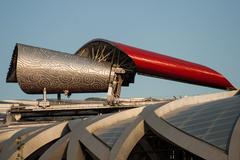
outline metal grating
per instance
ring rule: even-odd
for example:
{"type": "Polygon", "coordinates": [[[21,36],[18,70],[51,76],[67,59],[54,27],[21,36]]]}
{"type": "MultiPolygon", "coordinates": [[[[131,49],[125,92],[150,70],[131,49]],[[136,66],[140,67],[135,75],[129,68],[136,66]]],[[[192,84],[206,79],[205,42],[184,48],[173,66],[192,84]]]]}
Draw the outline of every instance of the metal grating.
{"type": "Polygon", "coordinates": [[[231,136],[232,130],[234,126],[236,121],[240,114],[240,96],[234,96],[232,97],[212,102],[202,104],[193,106],[187,106],[183,108],[178,109],[163,116],[163,118],[171,124],[180,129],[215,146],[226,151],[227,151],[228,147],[229,140],[231,136]]]}

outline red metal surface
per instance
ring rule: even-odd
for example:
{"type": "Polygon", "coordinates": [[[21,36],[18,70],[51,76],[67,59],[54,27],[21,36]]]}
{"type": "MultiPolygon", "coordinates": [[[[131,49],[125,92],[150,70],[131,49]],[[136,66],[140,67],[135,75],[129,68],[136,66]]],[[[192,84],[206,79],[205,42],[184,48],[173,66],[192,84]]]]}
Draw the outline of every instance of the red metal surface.
{"type": "Polygon", "coordinates": [[[219,73],[208,67],[198,64],[179,59],[149,51],[130,46],[121,43],[104,40],[100,39],[95,39],[97,40],[90,41],[88,44],[92,42],[96,42],[97,41],[107,43],[117,48],[129,56],[134,62],[136,66],[136,72],[143,74],[146,74],[151,76],[155,76],[166,79],[178,81],[193,84],[228,90],[232,90],[236,89],[223,75],[219,73]]]}
{"type": "Polygon", "coordinates": [[[154,76],[158,76],[163,78],[195,84],[207,86],[222,89],[226,89],[231,90],[236,89],[223,75],[217,72],[212,69],[205,66],[194,63],[179,59],[168,56],[137,48],[122,44],[121,43],[111,42],[114,46],[118,48],[132,58],[136,65],[137,72],[145,74],[149,74],[154,76]]]}

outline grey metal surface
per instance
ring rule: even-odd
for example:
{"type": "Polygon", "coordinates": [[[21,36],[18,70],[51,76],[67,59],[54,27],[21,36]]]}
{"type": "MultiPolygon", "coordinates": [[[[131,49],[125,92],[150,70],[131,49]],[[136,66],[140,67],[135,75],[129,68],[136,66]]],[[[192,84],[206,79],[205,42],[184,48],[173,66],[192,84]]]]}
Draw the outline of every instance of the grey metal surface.
{"type": "Polygon", "coordinates": [[[174,111],[167,114],[162,117],[171,124],[189,134],[196,137],[201,139],[223,150],[227,151],[229,143],[229,140],[231,136],[234,125],[235,125],[236,121],[240,114],[240,96],[233,96],[233,97],[208,103],[192,106],[188,106],[174,111]]]}
{"type": "Polygon", "coordinates": [[[100,92],[107,91],[110,73],[111,64],[107,62],[103,62],[99,63],[87,58],[82,57],[66,53],[40,48],[19,44],[17,44],[14,50],[12,59],[7,78],[7,82],[18,82],[22,90],[27,93],[33,94],[37,94],[42,93],[44,86],[47,90],[47,93],[62,93],[67,89],[70,93],[91,92],[100,92]]]}
{"type": "Polygon", "coordinates": [[[99,139],[110,147],[112,147],[116,141],[117,141],[120,136],[124,131],[125,128],[136,119],[136,117],[132,117],[134,118],[130,118],[119,122],[118,123],[106,128],[98,130],[95,132],[94,133],[95,136],[99,138],[99,139]]]}

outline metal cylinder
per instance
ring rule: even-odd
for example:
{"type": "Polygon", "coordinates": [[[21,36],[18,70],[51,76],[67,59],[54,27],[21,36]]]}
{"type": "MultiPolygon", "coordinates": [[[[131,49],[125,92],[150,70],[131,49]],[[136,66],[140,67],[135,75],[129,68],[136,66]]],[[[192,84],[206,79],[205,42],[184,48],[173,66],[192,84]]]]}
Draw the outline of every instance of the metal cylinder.
{"type": "Polygon", "coordinates": [[[99,63],[87,58],[85,58],[70,54],[46,49],[29,46],[21,44],[17,44],[14,50],[11,63],[8,74],[7,78],[7,82],[18,82],[22,90],[27,93],[32,94],[37,94],[42,93],[44,87],[45,89],[46,87],[47,93],[64,93],[66,90],[70,93],[102,92],[107,91],[111,69],[111,64],[108,62],[103,62],[99,63]]]}

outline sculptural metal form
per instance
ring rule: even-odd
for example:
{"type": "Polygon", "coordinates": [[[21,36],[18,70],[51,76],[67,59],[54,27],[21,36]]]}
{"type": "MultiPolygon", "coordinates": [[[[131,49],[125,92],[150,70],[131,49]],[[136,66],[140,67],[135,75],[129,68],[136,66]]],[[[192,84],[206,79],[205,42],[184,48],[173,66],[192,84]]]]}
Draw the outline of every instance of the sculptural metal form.
{"type": "Polygon", "coordinates": [[[76,52],[77,55],[81,55],[81,51],[91,48],[97,48],[96,46],[104,45],[108,45],[117,50],[121,53],[127,55],[133,62],[135,66],[135,72],[141,74],[172,80],[177,81],[193,84],[228,90],[232,90],[236,89],[223,75],[219,73],[208,67],[198,64],[175,58],[161,54],[145,50],[130,46],[121,43],[100,39],[96,39],[91,41],[86,44],[76,52]]]}
{"type": "Polygon", "coordinates": [[[15,62],[11,66],[7,81],[10,82],[18,82],[22,90],[27,93],[32,94],[38,94],[43,92],[43,88],[47,88],[47,93],[62,93],[67,90],[71,93],[84,92],[102,92],[107,90],[108,86],[111,65],[107,62],[101,63],[97,63],[85,58],[66,53],[49,50],[20,44],[17,44],[14,51],[13,60],[11,61],[15,62]]]}
{"type": "Polygon", "coordinates": [[[122,86],[128,86],[129,84],[134,82],[134,78],[136,73],[158,77],[177,81],[223,89],[230,90],[236,89],[223,75],[207,67],[194,63],[145,50],[118,43],[100,39],[96,39],[89,42],[79,49],[75,54],[71,54],[35,47],[19,44],[17,44],[14,50],[7,78],[7,82],[18,82],[23,91],[30,94],[37,94],[42,93],[44,87],[46,88],[48,93],[63,93],[67,91],[71,93],[100,92],[106,92],[113,79],[115,73],[115,69],[119,68],[125,70],[124,74],[121,74],[122,86]]]}

